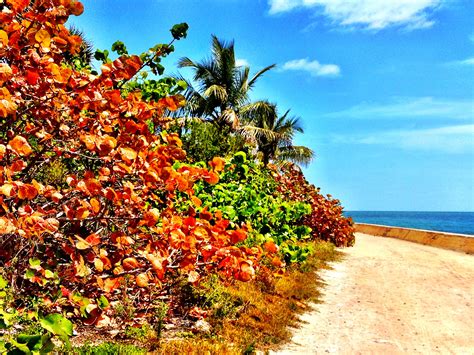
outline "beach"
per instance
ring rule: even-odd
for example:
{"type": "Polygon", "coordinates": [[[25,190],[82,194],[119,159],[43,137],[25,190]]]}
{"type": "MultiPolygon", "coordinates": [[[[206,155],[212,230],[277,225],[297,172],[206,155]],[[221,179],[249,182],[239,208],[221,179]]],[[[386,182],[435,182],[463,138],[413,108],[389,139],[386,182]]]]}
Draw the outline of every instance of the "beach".
{"type": "Polygon", "coordinates": [[[346,353],[447,353],[466,354],[474,352],[473,308],[474,294],[474,256],[461,252],[443,249],[392,238],[378,237],[357,232],[355,247],[340,250],[345,255],[341,262],[333,264],[333,269],[321,271],[321,278],[326,285],[323,290],[322,303],[312,305],[313,310],[301,316],[301,327],[295,330],[292,342],[280,350],[277,354],[346,353]]]}

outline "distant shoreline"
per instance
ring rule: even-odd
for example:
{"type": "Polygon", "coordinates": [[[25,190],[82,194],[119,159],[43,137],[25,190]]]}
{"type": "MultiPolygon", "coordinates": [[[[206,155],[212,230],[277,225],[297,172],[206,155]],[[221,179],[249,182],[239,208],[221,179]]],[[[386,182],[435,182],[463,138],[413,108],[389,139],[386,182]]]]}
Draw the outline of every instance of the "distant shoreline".
{"type": "Polygon", "coordinates": [[[375,236],[399,239],[408,241],[440,248],[463,252],[470,254],[474,254],[474,236],[472,235],[454,233],[439,231],[426,230],[420,229],[391,226],[363,223],[356,223],[354,225],[357,232],[375,236]]]}
{"type": "Polygon", "coordinates": [[[474,236],[474,212],[433,212],[411,211],[345,211],[344,215],[352,218],[355,223],[369,224],[389,226],[404,228],[446,233],[453,234],[457,234],[474,236]]]}

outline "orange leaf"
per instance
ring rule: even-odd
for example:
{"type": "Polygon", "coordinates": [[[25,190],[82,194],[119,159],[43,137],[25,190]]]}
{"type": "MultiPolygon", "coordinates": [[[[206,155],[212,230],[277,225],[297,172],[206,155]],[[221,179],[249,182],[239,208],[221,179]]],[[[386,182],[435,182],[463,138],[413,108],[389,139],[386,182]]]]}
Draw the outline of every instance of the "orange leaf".
{"type": "Polygon", "coordinates": [[[191,199],[195,206],[200,207],[202,205],[202,201],[197,197],[196,196],[192,196],[191,199]]]}
{"type": "Polygon", "coordinates": [[[145,213],[143,218],[140,222],[140,225],[145,225],[150,227],[155,226],[158,221],[160,217],[160,212],[157,208],[153,208],[151,209],[145,213]]]}
{"type": "Polygon", "coordinates": [[[279,249],[277,245],[272,241],[268,241],[264,243],[264,249],[271,253],[277,253],[279,249]]]}
{"type": "Polygon", "coordinates": [[[25,185],[21,185],[18,190],[18,198],[23,199],[28,199],[30,200],[36,197],[38,193],[37,189],[32,185],[28,184],[23,184],[25,185]]]}
{"type": "Polygon", "coordinates": [[[79,16],[83,13],[84,9],[84,7],[82,3],[78,1],[72,0],[69,6],[69,10],[70,10],[72,15],[79,16]]]}
{"type": "Polygon", "coordinates": [[[285,263],[281,261],[281,259],[275,256],[272,260],[272,265],[276,267],[284,267],[285,265],[285,263]]]}
{"type": "Polygon", "coordinates": [[[223,170],[224,170],[225,165],[225,161],[223,158],[217,157],[215,157],[209,162],[209,166],[215,170],[213,171],[219,172],[223,170]]]}
{"type": "Polygon", "coordinates": [[[240,270],[239,277],[238,277],[241,281],[245,281],[245,282],[250,280],[254,277],[255,273],[255,271],[252,265],[248,262],[245,261],[240,264],[240,270]]]}
{"type": "Polygon", "coordinates": [[[0,84],[2,84],[11,78],[13,74],[11,67],[8,64],[4,63],[0,63],[0,84]]]}
{"type": "Polygon", "coordinates": [[[31,147],[25,138],[21,136],[16,136],[11,140],[9,141],[9,145],[16,154],[26,156],[31,155],[32,151],[31,147]]]}
{"type": "Polygon", "coordinates": [[[128,257],[130,258],[127,258],[122,261],[122,265],[124,269],[124,270],[129,271],[140,267],[140,265],[136,258],[132,257],[128,257]]]}
{"type": "Polygon", "coordinates": [[[94,233],[90,235],[85,239],[85,241],[90,244],[88,245],[95,246],[101,243],[101,241],[100,236],[95,233],[94,233]]]}
{"type": "Polygon", "coordinates": [[[104,280],[103,279],[103,284],[102,286],[98,285],[106,292],[109,293],[120,287],[121,284],[123,279],[124,278],[120,277],[118,278],[108,278],[104,280]]]}
{"type": "Polygon", "coordinates": [[[240,229],[232,231],[231,232],[231,243],[234,244],[243,241],[247,238],[247,234],[244,230],[240,229]]]}
{"type": "Polygon", "coordinates": [[[101,209],[101,205],[99,201],[95,198],[93,198],[90,200],[90,204],[92,208],[92,211],[97,214],[100,210],[101,209]]]}
{"type": "Polygon", "coordinates": [[[108,135],[104,135],[103,137],[100,137],[96,139],[96,145],[99,150],[99,154],[103,155],[107,155],[108,154],[116,147],[117,143],[116,139],[115,138],[108,135]]]}
{"type": "Polygon", "coordinates": [[[210,175],[204,176],[204,180],[208,183],[212,185],[213,185],[219,182],[219,175],[216,173],[212,171],[210,171],[209,174],[210,175]]]}
{"type": "Polygon", "coordinates": [[[7,1],[14,11],[19,12],[23,11],[29,4],[31,2],[28,0],[11,0],[7,1]]]}

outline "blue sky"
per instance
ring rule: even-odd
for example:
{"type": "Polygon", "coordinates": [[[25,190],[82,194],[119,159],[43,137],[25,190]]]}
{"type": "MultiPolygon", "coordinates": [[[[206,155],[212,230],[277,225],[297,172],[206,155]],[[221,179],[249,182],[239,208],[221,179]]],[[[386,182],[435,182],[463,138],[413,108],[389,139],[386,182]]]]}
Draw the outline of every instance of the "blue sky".
{"type": "Polygon", "coordinates": [[[274,62],[279,66],[261,78],[252,94],[252,99],[267,99],[278,104],[282,113],[290,108],[293,115],[301,117],[306,132],[295,141],[311,147],[317,155],[313,163],[305,169],[306,177],[325,192],[339,198],[348,210],[474,211],[474,24],[474,0],[160,0],[84,0],[85,10],[83,15],[70,21],[85,31],[97,48],[106,49],[118,38],[126,43],[130,52],[139,53],[158,43],[167,43],[170,37],[168,30],[176,23],[187,22],[190,27],[187,39],[176,43],[176,52],[165,60],[166,74],[177,73],[176,62],[183,55],[198,61],[209,56],[211,33],[228,40],[235,39],[237,58],[254,72],[274,62]]]}

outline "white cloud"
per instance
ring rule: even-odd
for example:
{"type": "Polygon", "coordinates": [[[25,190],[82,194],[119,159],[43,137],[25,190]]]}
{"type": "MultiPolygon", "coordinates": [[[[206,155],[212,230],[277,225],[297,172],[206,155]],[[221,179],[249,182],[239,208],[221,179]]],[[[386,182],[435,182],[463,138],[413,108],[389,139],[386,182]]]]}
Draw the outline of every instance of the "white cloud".
{"type": "Polygon", "coordinates": [[[287,62],[282,65],[282,70],[287,71],[304,71],[309,73],[313,76],[327,76],[334,77],[340,75],[340,69],[338,65],[332,64],[321,64],[316,60],[310,61],[307,59],[296,59],[287,62]]]}
{"type": "Polygon", "coordinates": [[[418,130],[404,130],[380,132],[369,135],[333,136],[333,142],[340,144],[386,145],[413,150],[420,150],[439,151],[447,153],[465,153],[467,152],[474,153],[474,124],[469,124],[465,125],[461,125],[418,130]]]}
{"type": "Polygon", "coordinates": [[[249,64],[248,60],[241,58],[237,58],[235,61],[235,65],[238,66],[249,66],[249,64]]]}
{"type": "Polygon", "coordinates": [[[448,63],[448,64],[457,65],[468,65],[466,66],[474,65],[474,57],[473,57],[462,60],[456,61],[448,63]]]}
{"type": "Polygon", "coordinates": [[[328,117],[361,118],[363,119],[402,118],[414,119],[412,118],[424,118],[469,119],[474,119],[474,101],[463,99],[448,99],[428,97],[420,97],[416,98],[396,98],[389,103],[384,104],[376,103],[362,103],[342,111],[325,114],[328,117]]]}
{"type": "Polygon", "coordinates": [[[346,27],[355,27],[372,30],[380,30],[392,26],[402,26],[408,29],[426,28],[431,26],[435,23],[431,18],[431,13],[442,5],[446,0],[268,0],[270,7],[269,14],[275,14],[287,12],[299,8],[310,8],[327,17],[334,23],[346,27]]]}

